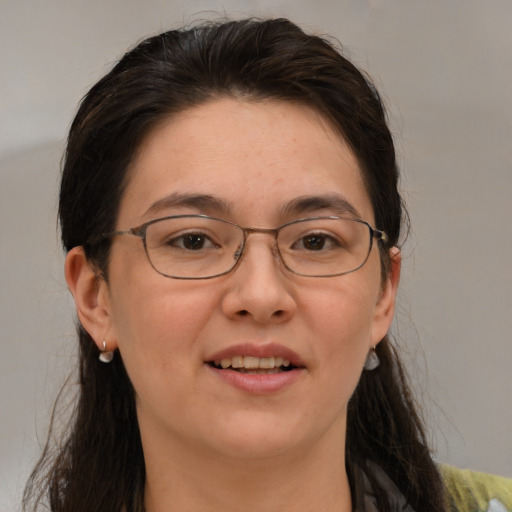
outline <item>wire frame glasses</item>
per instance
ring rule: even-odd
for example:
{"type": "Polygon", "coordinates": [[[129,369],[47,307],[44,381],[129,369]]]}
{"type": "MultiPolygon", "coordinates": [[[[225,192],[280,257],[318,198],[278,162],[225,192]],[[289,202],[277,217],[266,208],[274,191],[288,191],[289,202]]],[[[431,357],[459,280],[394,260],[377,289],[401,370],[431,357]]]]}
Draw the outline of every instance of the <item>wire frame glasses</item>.
{"type": "Polygon", "coordinates": [[[125,231],[116,231],[101,238],[124,235],[133,235],[141,238],[149,261],[156,271],[166,277],[177,279],[208,279],[227,274],[235,268],[242,258],[248,237],[255,232],[274,236],[276,252],[285,267],[291,272],[302,276],[317,277],[337,276],[353,272],[364,265],[371,251],[374,238],[383,242],[387,240],[385,232],[373,228],[364,221],[333,216],[304,218],[287,223],[274,229],[252,228],[242,227],[233,222],[204,215],[177,215],[153,220],[125,231]]]}

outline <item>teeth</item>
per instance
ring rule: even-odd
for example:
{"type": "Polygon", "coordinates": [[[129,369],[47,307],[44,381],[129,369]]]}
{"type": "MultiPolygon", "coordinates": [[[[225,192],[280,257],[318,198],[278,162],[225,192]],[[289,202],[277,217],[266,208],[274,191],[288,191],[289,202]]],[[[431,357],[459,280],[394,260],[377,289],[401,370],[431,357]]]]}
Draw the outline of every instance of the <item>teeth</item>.
{"type": "Polygon", "coordinates": [[[275,367],[275,358],[273,357],[270,357],[266,358],[260,358],[259,361],[259,368],[271,369],[275,367]]]}
{"type": "Polygon", "coordinates": [[[279,357],[266,357],[262,358],[250,356],[236,356],[232,358],[223,358],[222,360],[214,362],[215,366],[220,367],[223,369],[231,368],[248,370],[265,369],[277,369],[282,366],[285,367],[289,367],[291,363],[290,360],[279,357]]]}
{"type": "Polygon", "coordinates": [[[244,366],[244,360],[243,356],[235,356],[237,357],[233,357],[231,361],[231,366],[234,368],[243,368],[244,366]]]}
{"type": "Polygon", "coordinates": [[[256,357],[246,356],[244,358],[244,365],[243,365],[245,369],[256,369],[260,367],[260,358],[256,357]]]}

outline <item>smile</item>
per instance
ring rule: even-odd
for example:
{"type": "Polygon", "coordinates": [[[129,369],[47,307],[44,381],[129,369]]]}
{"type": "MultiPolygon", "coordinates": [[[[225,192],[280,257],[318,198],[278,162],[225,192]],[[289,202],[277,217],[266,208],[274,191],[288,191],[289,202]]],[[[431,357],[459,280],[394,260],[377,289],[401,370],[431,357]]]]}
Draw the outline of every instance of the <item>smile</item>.
{"type": "Polygon", "coordinates": [[[299,355],[290,348],[278,343],[252,343],[248,342],[230,346],[210,355],[204,361],[213,374],[229,385],[241,391],[255,395],[266,395],[279,392],[303,378],[307,373],[307,368],[299,355]]]}
{"type": "Polygon", "coordinates": [[[224,370],[229,369],[237,371],[241,373],[256,374],[268,374],[277,373],[285,371],[289,371],[295,368],[288,359],[278,356],[265,357],[243,356],[240,355],[229,358],[222,358],[211,363],[215,368],[224,370]]]}

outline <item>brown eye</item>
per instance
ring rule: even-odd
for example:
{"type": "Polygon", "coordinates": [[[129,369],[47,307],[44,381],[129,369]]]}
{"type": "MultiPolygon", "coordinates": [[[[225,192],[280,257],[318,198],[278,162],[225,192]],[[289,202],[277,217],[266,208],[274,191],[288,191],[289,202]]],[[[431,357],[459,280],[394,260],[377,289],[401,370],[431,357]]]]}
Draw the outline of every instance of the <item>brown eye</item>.
{"type": "Polygon", "coordinates": [[[311,233],[301,237],[292,245],[292,249],[299,251],[319,251],[330,250],[338,248],[341,245],[333,237],[326,234],[320,233],[311,233]]]}
{"type": "Polygon", "coordinates": [[[196,234],[191,234],[183,237],[183,246],[187,249],[192,250],[196,250],[200,249],[204,247],[207,238],[202,235],[196,234]]]}
{"type": "Polygon", "coordinates": [[[323,249],[325,245],[326,241],[326,237],[322,235],[315,234],[313,235],[308,235],[302,239],[302,244],[305,249],[314,251],[323,249]]]}
{"type": "Polygon", "coordinates": [[[180,236],[172,238],[168,240],[167,245],[178,248],[193,251],[198,251],[202,249],[210,249],[218,246],[213,243],[209,237],[202,233],[187,233],[180,236]]]}

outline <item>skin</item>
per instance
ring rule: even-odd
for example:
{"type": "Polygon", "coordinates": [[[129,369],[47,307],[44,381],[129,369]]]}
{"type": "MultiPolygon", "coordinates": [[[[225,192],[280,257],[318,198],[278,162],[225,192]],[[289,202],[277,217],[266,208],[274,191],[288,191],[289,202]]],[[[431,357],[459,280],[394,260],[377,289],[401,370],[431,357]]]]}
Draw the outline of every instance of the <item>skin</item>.
{"type": "MultiPolygon", "coordinates": [[[[350,274],[329,278],[298,277],[284,268],[273,251],[273,238],[267,234],[253,234],[249,239],[245,254],[234,273],[208,280],[186,281],[164,278],[149,265],[140,239],[128,235],[114,238],[107,281],[97,279],[79,247],[70,251],[66,261],[66,277],[76,302],[79,319],[101,349],[105,339],[109,351],[118,347],[136,391],[138,413],[147,471],[146,508],[148,512],[171,510],[318,511],[351,510],[350,494],[344,465],[347,404],[361,374],[368,351],[384,337],[392,321],[400,264],[399,251],[393,248],[391,273],[381,281],[379,254],[375,243],[365,266],[350,274]],[[249,393],[226,383],[204,363],[213,353],[239,343],[265,344],[272,342],[289,348],[298,354],[306,367],[292,384],[270,394],[249,393]]],[[[319,114],[305,106],[279,101],[252,102],[218,99],[176,115],[158,126],[143,143],[132,166],[118,216],[117,229],[124,230],[155,218],[182,213],[203,213],[227,219],[244,226],[272,228],[299,217],[338,214],[330,208],[284,215],[282,207],[300,196],[338,193],[346,198],[361,218],[374,225],[373,211],[356,159],[347,145],[319,114]],[[229,211],[193,206],[150,208],[156,203],[172,193],[213,195],[229,205],[229,211]]]]}

